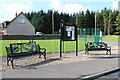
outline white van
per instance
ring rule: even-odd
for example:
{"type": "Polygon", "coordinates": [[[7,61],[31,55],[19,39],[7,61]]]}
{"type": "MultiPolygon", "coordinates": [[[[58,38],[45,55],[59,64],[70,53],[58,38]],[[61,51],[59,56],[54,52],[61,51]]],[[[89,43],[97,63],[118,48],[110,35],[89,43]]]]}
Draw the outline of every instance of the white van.
{"type": "Polygon", "coordinates": [[[41,32],[36,32],[36,35],[43,35],[43,33],[41,32]]]}

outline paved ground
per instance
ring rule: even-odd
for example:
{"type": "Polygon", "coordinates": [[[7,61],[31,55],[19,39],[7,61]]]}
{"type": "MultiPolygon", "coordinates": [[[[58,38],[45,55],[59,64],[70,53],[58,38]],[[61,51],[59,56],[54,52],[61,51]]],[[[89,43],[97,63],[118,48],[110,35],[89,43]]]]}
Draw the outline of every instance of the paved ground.
{"type": "MultiPolygon", "coordinates": [[[[2,77],[5,78],[79,78],[84,77],[86,76],[95,74],[103,72],[109,70],[113,69],[118,67],[118,58],[120,58],[116,55],[110,55],[112,56],[104,57],[94,57],[94,59],[89,60],[85,60],[71,63],[65,64],[60,64],[47,66],[43,67],[33,68],[28,68],[18,69],[6,70],[2,71],[2,77]]],[[[99,56],[98,54],[97,56],[99,56]]]]}
{"type": "Polygon", "coordinates": [[[19,70],[15,70],[4,72],[3,73],[3,78],[76,78],[85,76],[90,75],[97,73],[98,73],[108,70],[118,67],[118,59],[116,58],[112,58],[114,59],[103,59],[95,60],[83,61],[74,63],[66,64],[60,64],[52,66],[44,67],[36,69],[27,69],[19,70]]]}
{"type": "MultiPolygon", "coordinates": [[[[18,69],[6,70],[2,70],[2,77],[5,78],[74,78],[78,79],[88,76],[96,74],[105,72],[109,70],[114,69],[119,67],[118,64],[118,62],[120,58],[119,56],[114,53],[117,53],[118,51],[118,49],[113,49],[112,52],[113,50],[113,55],[107,56],[106,56],[102,54],[102,56],[97,55],[99,54],[94,54],[90,55],[90,58],[94,58],[95,59],[85,60],[69,63],[63,64],[59,64],[47,66],[34,68],[28,68],[18,69]],[[114,52],[115,51],[117,52],[114,52]],[[94,55],[96,56],[93,56],[94,55]]],[[[83,57],[76,57],[76,59],[81,58],[83,57]]],[[[82,54],[83,56],[86,54],[82,54]]],[[[73,59],[71,58],[67,57],[70,59],[73,59]]],[[[109,44],[112,45],[113,47],[113,44],[109,44]]],[[[61,58],[59,61],[62,60],[61,58]]]]}

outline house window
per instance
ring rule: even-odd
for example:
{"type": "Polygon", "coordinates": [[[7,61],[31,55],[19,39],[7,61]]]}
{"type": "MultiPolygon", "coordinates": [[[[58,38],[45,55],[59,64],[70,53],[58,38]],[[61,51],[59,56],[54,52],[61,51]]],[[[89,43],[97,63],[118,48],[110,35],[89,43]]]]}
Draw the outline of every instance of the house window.
{"type": "Polygon", "coordinates": [[[17,22],[24,24],[25,23],[25,19],[19,19],[19,21],[17,22]]]}

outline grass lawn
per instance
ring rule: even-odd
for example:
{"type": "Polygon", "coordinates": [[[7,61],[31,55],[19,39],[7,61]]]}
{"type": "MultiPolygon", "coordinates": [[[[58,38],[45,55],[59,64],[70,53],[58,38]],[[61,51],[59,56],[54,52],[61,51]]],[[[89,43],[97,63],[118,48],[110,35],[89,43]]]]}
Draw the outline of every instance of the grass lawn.
{"type": "MultiPolygon", "coordinates": [[[[41,48],[46,48],[48,54],[49,53],[53,53],[60,52],[60,40],[59,39],[56,39],[52,40],[35,40],[37,43],[38,45],[39,43],[41,48]]],[[[7,45],[8,47],[10,43],[19,43],[24,42],[22,43],[30,41],[28,40],[0,40],[0,46],[1,44],[0,49],[0,56],[6,56],[6,52],[5,48],[7,45]]],[[[76,44],[75,43],[77,42],[73,41],[65,41],[64,44],[64,51],[66,52],[71,51],[75,51],[76,49],[76,44]]],[[[103,41],[120,42],[119,37],[120,39],[120,36],[104,36],[103,39],[103,41]]],[[[82,41],[78,40],[78,50],[81,51],[85,49],[84,42],[86,41],[82,41]]],[[[86,38],[87,39],[94,40],[94,38],[86,38]]],[[[85,38],[80,38],[80,39],[84,39],[85,38]]]]}
{"type": "Polygon", "coordinates": [[[119,38],[120,40],[120,36],[116,36],[114,35],[112,36],[105,36],[103,37],[103,41],[107,41],[116,42],[120,42],[119,38]]]}
{"type": "MultiPolygon", "coordinates": [[[[60,52],[60,40],[58,39],[54,40],[35,40],[38,45],[39,43],[41,48],[46,48],[47,52],[47,53],[51,53],[60,52]]],[[[1,48],[0,52],[0,56],[6,56],[6,52],[5,48],[7,45],[8,47],[10,43],[16,43],[27,42],[30,40],[0,40],[0,44],[2,44],[2,46],[0,46],[0,50],[1,48]]],[[[64,44],[64,51],[66,52],[71,51],[75,51],[76,49],[76,44],[75,43],[77,42],[73,41],[65,41],[64,44]]],[[[78,49],[79,51],[84,50],[85,46],[84,45],[84,41],[78,41],[78,49]]]]}
{"type": "MultiPolygon", "coordinates": [[[[108,36],[103,36],[102,40],[105,41],[118,42],[120,42],[120,36],[112,35],[108,36]]],[[[94,37],[90,37],[86,38],[86,39],[93,40],[94,42],[94,37]]],[[[79,39],[85,39],[84,37],[80,37],[79,39]]]]}

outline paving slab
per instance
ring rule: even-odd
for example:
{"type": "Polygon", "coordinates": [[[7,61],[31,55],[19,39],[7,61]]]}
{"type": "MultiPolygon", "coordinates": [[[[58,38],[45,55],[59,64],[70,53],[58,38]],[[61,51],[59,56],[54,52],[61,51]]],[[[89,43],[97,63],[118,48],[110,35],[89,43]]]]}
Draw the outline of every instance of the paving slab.
{"type": "Polygon", "coordinates": [[[90,60],[77,62],[73,63],[65,64],[60,64],[51,66],[43,67],[35,69],[29,69],[17,70],[7,71],[3,71],[2,76],[4,78],[74,78],[83,77],[89,75],[95,74],[109,70],[118,67],[118,59],[116,58],[114,59],[102,59],[90,60]]]}

